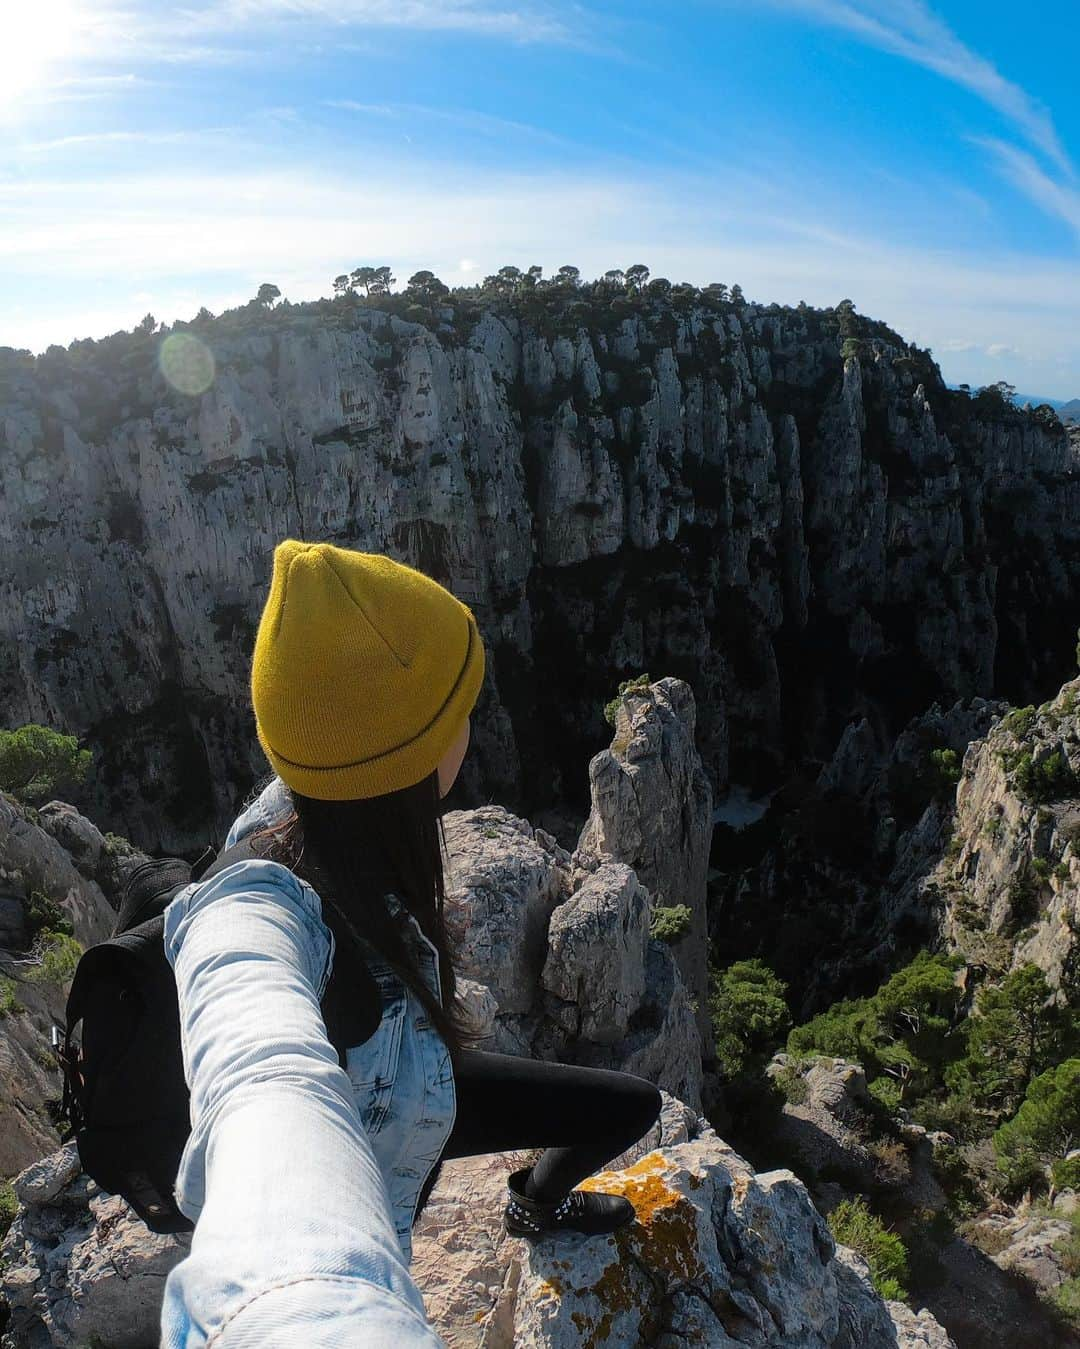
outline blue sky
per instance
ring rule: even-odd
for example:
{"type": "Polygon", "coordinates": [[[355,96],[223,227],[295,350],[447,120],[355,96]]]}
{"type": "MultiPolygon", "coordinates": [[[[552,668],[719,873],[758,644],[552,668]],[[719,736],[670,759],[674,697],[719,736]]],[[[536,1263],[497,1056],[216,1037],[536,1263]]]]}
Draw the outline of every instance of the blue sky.
{"type": "Polygon", "coordinates": [[[164,321],[241,302],[270,280],[294,301],[329,293],[331,277],[358,265],[390,263],[399,279],[429,267],[450,284],[470,282],[503,264],[578,265],[587,276],[640,261],[673,280],[738,282],[753,300],[826,305],[845,297],[934,352],[950,382],[1008,380],[1030,395],[1080,397],[1080,12],[1076,0],[1043,0],[1023,11],[1001,0],[620,0],[191,0],[185,5],[116,0],[9,0],[0,59],[0,344],[35,349],[133,326],[148,310],[164,321]]]}

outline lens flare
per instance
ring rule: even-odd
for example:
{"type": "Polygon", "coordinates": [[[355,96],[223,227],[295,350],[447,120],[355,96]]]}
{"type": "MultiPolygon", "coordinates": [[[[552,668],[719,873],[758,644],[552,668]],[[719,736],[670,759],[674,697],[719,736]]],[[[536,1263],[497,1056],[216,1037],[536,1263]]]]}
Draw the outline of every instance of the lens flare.
{"type": "Polygon", "coordinates": [[[161,346],[159,354],[159,367],[163,376],[172,387],[181,393],[192,396],[198,396],[206,392],[212,384],[215,376],[215,364],[212,352],[199,338],[189,333],[181,332],[172,334],[165,339],[161,346]]]}
{"type": "Polygon", "coordinates": [[[17,110],[23,96],[46,91],[58,67],[77,54],[84,40],[89,19],[76,0],[41,0],[32,4],[11,3],[2,7],[3,37],[0,47],[0,113],[7,114],[17,110]]]}

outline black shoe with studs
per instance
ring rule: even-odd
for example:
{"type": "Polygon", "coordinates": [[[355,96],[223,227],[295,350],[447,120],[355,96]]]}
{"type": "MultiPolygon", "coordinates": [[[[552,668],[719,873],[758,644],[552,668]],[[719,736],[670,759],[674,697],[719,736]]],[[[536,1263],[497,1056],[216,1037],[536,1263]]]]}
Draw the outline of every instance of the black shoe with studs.
{"type": "Polygon", "coordinates": [[[591,1235],[609,1233],[633,1221],[636,1212],[628,1199],[617,1195],[574,1189],[560,1201],[545,1203],[526,1197],[523,1186],[532,1168],[514,1171],[507,1179],[508,1200],[504,1215],[506,1231],[512,1235],[534,1239],[546,1233],[571,1230],[591,1235]]]}

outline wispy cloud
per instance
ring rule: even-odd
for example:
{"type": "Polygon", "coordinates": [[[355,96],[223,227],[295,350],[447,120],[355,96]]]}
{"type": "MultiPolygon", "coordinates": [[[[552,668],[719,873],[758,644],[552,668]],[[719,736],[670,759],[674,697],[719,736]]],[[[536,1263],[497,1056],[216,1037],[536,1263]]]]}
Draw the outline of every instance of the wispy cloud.
{"type": "Polygon", "coordinates": [[[510,6],[487,0],[214,0],[184,7],[169,6],[157,11],[121,7],[112,0],[88,0],[87,9],[94,17],[82,46],[86,56],[109,59],[215,63],[245,58],[252,44],[258,47],[281,37],[283,32],[302,33],[307,41],[320,28],[333,31],[340,40],[346,40],[351,32],[390,29],[468,34],[520,43],[574,43],[582,39],[581,24],[571,23],[551,5],[531,3],[510,6]]]}
{"type": "Polygon", "coordinates": [[[1014,185],[1045,212],[1062,220],[1072,228],[1080,240],[1080,191],[1071,185],[1059,182],[1046,173],[1032,156],[1009,144],[992,138],[980,138],[975,141],[995,157],[999,167],[1014,185]]]}
{"type": "Polygon", "coordinates": [[[487,136],[503,139],[508,133],[566,148],[575,148],[573,141],[538,126],[469,109],[440,108],[413,103],[371,104],[345,99],[325,100],[326,106],[349,112],[391,120],[407,118],[428,118],[487,136]]]}
{"type": "Polygon", "coordinates": [[[197,132],[183,130],[177,131],[140,131],[126,130],[80,133],[33,142],[23,142],[19,144],[19,153],[43,153],[80,147],[131,145],[151,145],[174,144],[206,140],[216,135],[232,135],[235,128],[202,128],[197,132]]]}
{"type": "Polygon", "coordinates": [[[510,6],[493,4],[488,0],[220,0],[186,12],[185,23],[193,31],[227,31],[270,20],[297,20],[438,31],[455,30],[532,42],[566,41],[573,30],[552,8],[530,5],[510,6]]]}
{"type": "Polygon", "coordinates": [[[1074,174],[1072,163],[1047,109],[1017,84],[1003,76],[994,64],[965,44],[923,0],[765,0],[772,5],[802,13],[849,32],[873,46],[903,57],[970,91],[1006,118],[1024,137],[1068,176],[1074,174]]]}

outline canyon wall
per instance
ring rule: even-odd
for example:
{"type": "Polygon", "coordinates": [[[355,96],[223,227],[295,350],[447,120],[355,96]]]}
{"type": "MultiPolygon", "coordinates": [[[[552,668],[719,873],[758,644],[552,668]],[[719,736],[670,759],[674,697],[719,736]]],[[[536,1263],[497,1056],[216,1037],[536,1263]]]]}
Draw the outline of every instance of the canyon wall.
{"type": "Polygon", "coordinates": [[[935,699],[1045,696],[1064,676],[1073,640],[1060,615],[1076,613],[1080,494],[1077,450],[1056,424],[947,391],[929,357],[869,320],[853,355],[827,311],[710,303],[650,299],[532,312],[448,304],[424,324],[341,300],[198,326],[217,373],[201,397],[177,393],[158,370],[159,335],[135,333],[33,359],[0,352],[0,701],[8,726],[36,721],[79,735],[99,756],[82,810],[150,851],[195,853],[222,833],[242,792],[265,770],[248,707],[248,661],[277,543],[288,535],[386,553],[430,572],[476,611],[491,658],[455,805],[495,799],[526,813],[562,804],[580,821],[588,808],[578,766],[608,740],[601,709],[627,674],[675,675],[693,686],[699,707],[697,742],[715,796],[731,781],[772,784],[792,761],[827,758],[852,714],[893,731],[935,699]]]}

